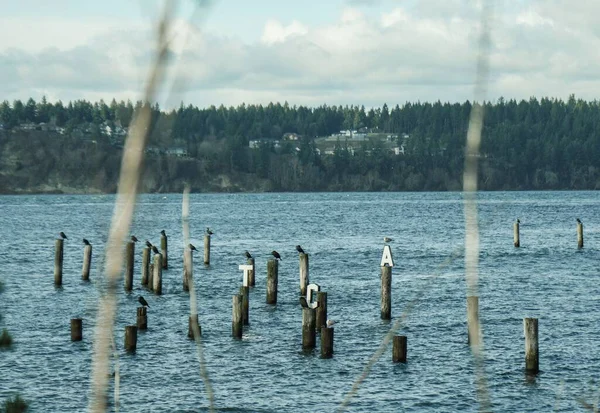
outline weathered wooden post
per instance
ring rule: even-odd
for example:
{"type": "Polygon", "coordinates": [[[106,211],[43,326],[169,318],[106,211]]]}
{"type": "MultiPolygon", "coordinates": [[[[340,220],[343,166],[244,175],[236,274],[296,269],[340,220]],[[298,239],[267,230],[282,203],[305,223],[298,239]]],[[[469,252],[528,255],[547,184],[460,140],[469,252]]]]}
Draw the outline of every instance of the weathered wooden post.
{"type": "Polygon", "coordinates": [[[63,262],[63,243],[64,243],[63,239],[55,239],[55,250],[54,273],[54,282],[55,286],[62,286],[63,262]]]}
{"type": "Polygon", "coordinates": [[[125,276],[124,287],[126,291],[131,291],[133,287],[133,278],[134,264],[135,242],[131,241],[127,243],[126,250],[126,261],[125,276]]]}
{"type": "Polygon", "coordinates": [[[238,294],[233,296],[232,301],[232,335],[234,338],[241,339],[242,337],[243,326],[242,303],[242,296],[238,294]]]}
{"type": "Polygon", "coordinates": [[[89,280],[90,270],[91,266],[92,252],[92,245],[87,243],[84,247],[83,265],[82,268],[82,280],[89,280]]]}
{"type": "Polygon", "coordinates": [[[306,289],[309,282],[309,254],[300,252],[299,255],[300,292],[302,296],[306,295],[306,289]]]}
{"type": "Polygon", "coordinates": [[[210,255],[211,239],[211,235],[209,234],[205,234],[204,237],[204,264],[206,265],[210,265],[210,255]]]}
{"type": "Polygon", "coordinates": [[[317,331],[321,332],[321,327],[326,326],[327,316],[327,292],[318,291],[317,294],[317,298],[316,319],[316,327],[317,331]]]}
{"type": "Polygon", "coordinates": [[[82,319],[80,318],[70,319],[71,337],[71,341],[81,341],[82,339],[82,319]]]}
{"type": "Polygon", "coordinates": [[[381,267],[381,319],[387,320],[391,320],[391,295],[392,273],[393,261],[391,249],[389,245],[385,245],[380,265],[381,267]]]}
{"type": "Polygon", "coordinates": [[[315,309],[309,308],[302,308],[302,348],[305,350],[311,350],[315,348],[316,344],[316,313],[315,309]]]}
{"type": "Polygon", "coordinates": [[[518,219],[513,225],[513,235],[514,247],[518,248],[519,246],[520,248],[520,222],[518,219]]]}
{"type": "Polygon", "coordinates": [[[126,326],[125,329],[124,346],[126,351],[131,352],[135,352],[137,345],[137,330],[138,330],[137,326],[126,326]]]}
{"type": "Polygon", "coordinates": [[[475,340],[475,344],[479,344],[479,333],[480,329],[476,328],[479,322],[479,296],[467,296],[467,343],[470,345],[472,342],[472,335],[475,340]]]}
{"type": "Polygon", "coordinates": [[[247,265],[251,265],[252,269],[248,271],[248,284],[251,288],[255,286],[255,259],[250,257],[247,261],[247,265]]]}
{"type": "Polygon", "coordinates": [[[247,286],[243,286],[241,287],[240,288],[240,294],[242,297],[242,315],[243,325],[249,325],[249,287],[247,286]]]}
{"type": "Polygon", "coordinates": [[[278,260],[274,259],[267,260],[267,289],[266,304],[277,304],[278,277],[278,260]]]}
{"type": "Polygon", "coordinates": [[[153,290],[154,269],[154,264],[151,262],[150,261],[148,268],[148,278],[147,287],[151,290],[153,290]]]}
{"type": "Polygon", "coordinates": [[[331,358],[333,354],[334,332],[334,327],[321,327],[321,358],[331,358]]]}
{"type": "Polygon", "coordinates": [[[189,281],[193,276],[193,251],[187,246],[184,251],[184,259],[183,282],[183,291],[189,291],[189,281]]]}
{"type": "Polygon", "coordinates": [[[538,318],[524,318],[525,349],[525,356],[526,372],[530,374],[537,374],[539,371],[539,358],[538,335],[538,318]]]}
{"type": "Polygon", "coordinates": [[[393,336],[392,360],[395,363],[406,363],[407,355],[407,340],[406,336],[393,336]]]}
{"type": "Polygon", "coordinates": [[[198,329],[198,334],[200,337],[201,333],[201,327],[199,323],[199,321],[198,314],[194,314],[189,316],[188,329],[188,338],[194,339],[194,328],[197,327],[198,329]]]}
{"type": "Polygon", "coordinates": [[[577,230],[578,248],[580,248],[580,249],[584,247],[583,232],[583,226],[582,222],[581,222],[578,217],[577,222],[577,230]]]}
{"type": "Polygon", "coordinates": [[[163,267],[162,262],[162,254],[154,254],[154,262],[153,266],[154,268],[152,289],[156,294],[161,295],[162,293],[162,271],[163,267]]]}
{"type": "Polygon", "coordinates": [[[137,317],[136,322],[138,330],[147,330],[147,308],[144,306],[137,308],[137,317]]]}
{"type": "Polygon", "coordinates": [[[161,233],[161,246],[162,264],[162,268],[164,269],[168,269],[168,243],[167,236],[164,230],[162,230],[161,233]]]}
{"type": "Polygon", "coordinates": [[[142,261],[141,274],[141,284],[145,286],[147,286],[149,282],[150,275],[149,274],[150,260],[150,256],[151,250],[148,246],[143,249],[142,261]]]}

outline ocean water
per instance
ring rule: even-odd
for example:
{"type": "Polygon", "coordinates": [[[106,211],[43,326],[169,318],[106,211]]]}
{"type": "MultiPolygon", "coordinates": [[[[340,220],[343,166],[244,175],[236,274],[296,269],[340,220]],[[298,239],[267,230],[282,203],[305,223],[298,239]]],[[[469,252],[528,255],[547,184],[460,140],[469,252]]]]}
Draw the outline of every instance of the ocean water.
{"type": "MultiPolygon", "coordinates": [[[[466,341],[463,198],[461,193],[333,193],[325,194],[191,194],[191,241],[199,248],[194,269],[207,368],[214,392],[216,410],[234,412],[335,412],[393,323],[380,319],[380,263],[384,236],[393,237],[392,317],[406,317],[399,333],[408,336],[408,362],[404,366],[391,363],[391,346],[375,364],[346,409],[350,412],[478,412],[473,359],[466,341]],[[301,311],[298,301],[298,258],[294,246],[300,243],[310,255],[310,279],[328,292],[329,318],[336,320],[334,358],[321,360],[317,350],[308,354],[301,351],[301,311]],[[241,341],[231,338],[231,298],[241,286],[245,249],[256,257],[256,287],[250,291],[250,322],[241,341]],[[265,304],[266,262],[273,248],[281,253],[278,305],[265,304]],[[210,268],[201,263],[203,230],[206,226],[213,228],[210,268]]],[[[485,376],[494,412],[581,411],[583,401],[594,405],[600,393],[600,276],[600,192],[499,192],[477,194],[480,235],[479,295],[484,344],[485,376]],[[534,380],[524,374],[523,317],[539,317],[540,373],[534,380]],[[577,250],[575,217],[584,221],[585,249],[577,250]],[[521,218],[521,249],[512,246],[512,222],[521,218]]],[[[104,250],[115,196],[0,196],[0,277],[6,288],[0,295],[0,327],[8,327],[14,339],[13,349],[0,351],[0,400],[18,391],[39,412],[86,411],[89,400],[94,327],[103,281],[104,250]],[[66,232],[62,289],[53,286],[54,240],[60,231],[66,232]],[[90,283],[80,280],[84,237],[95,246],[90,283]],[[83,317],[83,342],[70,342],[69,319],[83,317]]],[[[131,234],[158,244],[162,228],[169,234],[169,269],[163,272],[163,296],[156,296],[140,287],[141,244],[136,251],[134,291],[129,294],[119,288],[115,335],[120,373],[120,412],[208,411],[208,403],[193,342],[186,338],[190,296],[182,291],[181,195],[140,195],[131,234]],[[136,354],[123,352],[124,326],[135,324],[137,298],[141,293],[149,303],[147,332],[139,332],[136,354]]]]}

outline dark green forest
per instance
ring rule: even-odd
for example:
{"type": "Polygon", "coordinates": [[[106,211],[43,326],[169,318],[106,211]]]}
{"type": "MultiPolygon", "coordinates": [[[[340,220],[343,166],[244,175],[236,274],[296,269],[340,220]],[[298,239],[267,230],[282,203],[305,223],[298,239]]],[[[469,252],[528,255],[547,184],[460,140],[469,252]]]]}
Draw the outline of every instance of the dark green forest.
{"type": "MultiPolygon", "coordinates": [[[[362,106],[328,106],[310,107],[279,104],[198,108],[190,105],[167,111],[154,104],[142,189],[146,192],[180,191],[186,181],[194,191],[404,191],[461,190],[465,140],[471,103],[415,103],[366,109],[362,106]],[[366,133],[361,141],[326,138],[343,130],[356,130],[366,133]],[[284,134],[299,134],[299,140],[285,140],[284,134]],[[396,154],[392,147],[402,147],[404,153],[396,154]],[[333,150],[321,150],[327,142],[333,150]]],[[[125,131],[144,103],[75,101],[66,103],[30,100],[0,103],[0,192],[115,192],[125,131]]],[[[488,190],[600,189],[600,102],[579,100],[572,96],[567,101],[550,98],[486,102],[480,161],[479,188],[488,190]]]]}

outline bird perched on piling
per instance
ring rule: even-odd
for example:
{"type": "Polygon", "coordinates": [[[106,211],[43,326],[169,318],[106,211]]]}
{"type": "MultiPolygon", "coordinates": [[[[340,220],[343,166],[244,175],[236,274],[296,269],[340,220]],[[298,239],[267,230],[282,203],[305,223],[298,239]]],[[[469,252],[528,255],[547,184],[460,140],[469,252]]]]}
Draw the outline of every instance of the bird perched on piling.
{"type": "Polygon", "coordinates": [[[89,241],[88,240],[84,238],[83,240],[83,244],[86,245],[91,245],[89,241]]]}
{"type": "Polygon", "coordinates": [[[383,239],[385,243],[388,243],[393,241],[393,239],[389,237],[385,236],[383,239]]]}
{"type": "Polygon", "coordinates": [[[300,304],[302,308],[309,308],[309,306],[307,300],[305,296],[300,296],[299,298],[300,304]]]}
{"type": "Polygon", "coordinates": [[[153,250],[154,254],[160,254],[160,252],[157,247],[153,245],[152,248],[152,252],[153,250]]]}
{"type": "Polygon", "coordinates": [[[582,223],[580,219],[578,218],[576,218],[577,223],[581,224],[582,223]]]}
{"type": "Polygon", "coordinates": [[[333,326],[335,323],[335,321],[330,319],[329,318],[326,322],[326,326],[329,328],[333,327],[333,326]]]}
{"type": "Polygon", "coordinates": [[[131,236],[131,241],[135,243],[139,242],[138,241],[137,237],[134,235],[131,236]]]}
{"type": "Polygon", "coordinates": [[[251,254],[250,255],[249,251],[246,250],[245,253],[245,255],[247,259],[251,259],[253,258],[251,254]]]}
{"type": "Polygon", "coordinates": [[[60,232],[59,234],[62,239],[68,239],[64,232],[60,232]]]}
{"type": "Polygon", "coordinates": [[[154,246],[147,240],[146,239],[145,243],[148,248],[152,248],[154,246]]]}
{"type": "Polygon", "coordinates": [[[195,251],[197,251],[197,249],[194,245],[190,243],[188,246],[190,250],[195,251]]]}
{"type": "Polygon", "coordinates": [[[142,306],[147,307],[145,306],[149,307],[149,305],[145,299],[141,296],[139,296],[138,301],[142,306]]]}
{"type": "Polygon", "coordinates": [[[212,230],[208,227],[206,229],[206,234],[208,235],[212,235],[214,234],[212,230]]]}
{"type": "Polygon", "coordinates": [[[519,224],[520,224],[520,220],[521,219],[517,218],[516,223],[519,224]]]}
{"type": "Polygon", "coordinates": [[[161,235],[166,237],[166,233],[164,229],[163,230],[162,229],[160,233],[161,235]]]}
{"type": "Polygon", "coordinates": [[[277,251],[274,250],[270,253],[276,258],[274,259],[281,260],[281,256],[280,255],[277,251]]]}
{"type": "Polygon", "coordinates": [[[300,245],[296,245],[296,250],[300,253],[305,254],[305,252],[301,246],[300,245]]]}

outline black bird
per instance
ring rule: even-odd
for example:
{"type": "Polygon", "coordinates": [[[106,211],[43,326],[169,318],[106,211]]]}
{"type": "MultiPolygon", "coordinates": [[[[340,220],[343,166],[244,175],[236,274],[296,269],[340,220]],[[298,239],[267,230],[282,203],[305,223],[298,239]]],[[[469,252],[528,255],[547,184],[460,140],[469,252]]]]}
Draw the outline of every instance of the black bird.
{"type": "Polygon", "coordinates": [[[68,239],[64,232],[60,232],[59,234],[62,239],[68,239]]]}
{"type": "Polygon", "coordinates": [[[516,223],[520,224],[520,220],[521,219],[517,218],[516,223]]]}
{"type": "Polygon", "coordinates": [[[206,234],[211,235],[213,235],[214,234],[212,230],[208,227],[206,229],[206,234]]]}
{"type": "Polygon", "coordinates": [[[188,246],[189,246],[190,250],[195,251],[197,251],[197,249],[194,245],[190,243],[188,246]]]}
{"type": "Polygon", "coordinates": [[[271,254],[278,260],[281,260],[281,256],[280,255],[277,251],[273,250],[271,254]]]}
{"type": "Polygon", "coordinates": [[[86,239],[84,237],[83,242],[83,244],[86,245],[90,245],[90,242],[86,239]]]}
{"type": "Polygon", "coordinates": [[[154,246],[147,240],[146,239],[145,243],[148,248],[152,248],[154,246]]]}
{"type": "Polygon", "coordinates": [[[577,223],[581,224],[581,220],[578,218],[576,218],[577,223]]]}
{"type": "Polygon", "coordinates": [[[138,301],[142,306],[147,307],[145,306],[149,307],[149,305],[145,299],[141,296],[139,296],[138,301]]]}
{"type": "Polygon", "coordinates": [[[252,256],[246,249],[245,254],[246,258],[248,259],[252,259],[252,256]]]}
{"type": "Polygon", "coordinates": [[[135,243],[139,241],[138,240],[136,236],[134,235],[131,236],[131,241],[135,243]]]}
{"type": "Polygon", "coordinates": [[[296,249],[299,253],[301,253],[305,254],[305,252],[299,244],[298,246],[297,244],[296,249]]]}
{"type": "Polygon", "coordinates": [[[153,245],[152,247],[152,251],[156,254],[160,254],[160,252],[157,247],[153,245]]]}
{"type": "Polygon", "coordinates": [[[302,308],[307,308],[309,307],[308,304],[306,297],[302,296],[299,297],[300,304],[302,308]]]}
{"type": "Polygon", "coordinates": [[[161,230],[160,235],[161,233],[161,235],[166,237],[166,233],[165,230],[161,230]]]}

